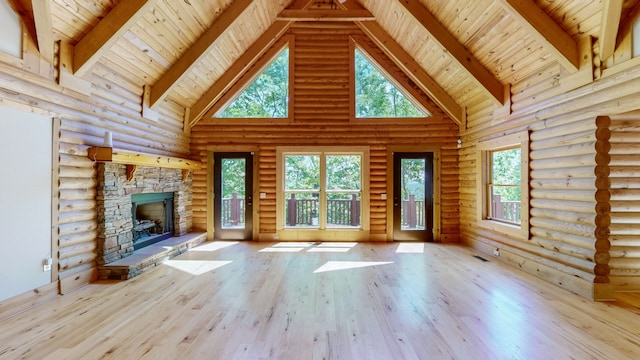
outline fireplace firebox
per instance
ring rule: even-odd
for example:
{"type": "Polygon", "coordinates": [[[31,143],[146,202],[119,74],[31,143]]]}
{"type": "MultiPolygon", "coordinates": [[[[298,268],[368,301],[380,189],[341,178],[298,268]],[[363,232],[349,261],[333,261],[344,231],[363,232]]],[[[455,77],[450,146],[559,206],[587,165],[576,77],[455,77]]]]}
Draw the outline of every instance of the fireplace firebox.
{"type": "Polygon", "coordinates": [[[173,209],[173,202],[174,194],[170,192],[162,193],[131,194],[133,227],[132,231],[134,251],[140,249],[158,242],[165,239],[172,237],[174,232],[173,209]]]}

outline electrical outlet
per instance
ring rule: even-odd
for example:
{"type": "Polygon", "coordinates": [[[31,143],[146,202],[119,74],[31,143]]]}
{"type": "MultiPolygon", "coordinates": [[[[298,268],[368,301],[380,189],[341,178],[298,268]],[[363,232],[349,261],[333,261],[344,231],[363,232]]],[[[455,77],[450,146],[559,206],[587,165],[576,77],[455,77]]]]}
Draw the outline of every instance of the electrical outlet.
{"type": "Polygon", "coordinates": [[[500,255],[500,251],[497,247],[494,251],[493,249],[493,255],[497,257],[501,256],[500,255]]]}
{"type": "Polygon", "coordinates": [[[51,271],[52,262],[53,262],[51,257],[50,256],[44,260],[43,263],[43,272],[51,271]]]}

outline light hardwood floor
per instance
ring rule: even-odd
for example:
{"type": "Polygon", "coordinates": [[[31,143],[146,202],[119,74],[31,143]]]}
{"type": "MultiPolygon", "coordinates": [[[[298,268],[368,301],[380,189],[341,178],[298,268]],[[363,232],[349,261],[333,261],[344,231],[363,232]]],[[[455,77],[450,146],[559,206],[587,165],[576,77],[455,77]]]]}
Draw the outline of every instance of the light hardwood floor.
{"type": "Polygon", "coordinates": [[[403,359],[638,359],[640,355],[640,296],[622,293],[618,301],[609,304],[588,301],[485,256],[487,263],[477,259],[473,250],[455,245],[405,243],[381,244],[289,243],[213,242],[205,244],[130,281],[95,283],[0,323],[0,359],[403,359]]]}

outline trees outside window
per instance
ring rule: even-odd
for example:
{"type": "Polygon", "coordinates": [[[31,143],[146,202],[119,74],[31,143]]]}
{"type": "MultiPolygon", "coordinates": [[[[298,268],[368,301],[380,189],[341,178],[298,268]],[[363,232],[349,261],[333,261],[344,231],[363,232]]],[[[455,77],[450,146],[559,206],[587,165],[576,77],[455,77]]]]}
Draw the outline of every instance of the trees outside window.
{"type": "Polygon", "coordinates": [[[227,107],[216,117],[221,118],[286,118],[288,115],[288,96],[289,74],[289,53],[288,48],[283,50],[255,81],[247,88],[227,107]]]}
{"type": "Polygon", "coordinates": [[[529,168],[528,164],[529,148],[529,135],[527,131],[523,131],[489,140],[478,142],[477,181],[477,207],[478,225],[493,230],[511,234],[523,239],[529,239],[529,168]]]}
{"type": "Polygon", "coordinates": [[[521,220],[520,212],[521,200],[521,148],[514,148],[512,149],[489,152],[491,161],[490,176],[491,181],[488,185],[491,199],[488,203],[489,207],[489,216],[491,219],[513,223],[520,224],[521,220]]]}
{"type": "Polygon", "coordinates": [[[428,116],[411,103],[405,95],[389,81],[389,79],[370,62],[360,51],[356,49],[355,54],[355,106],[356,118],[395,118],[418,117],[424,117],[428,116]]]}
{"type": "Polygon", "coordinates": [[[317,154],[284,154],[284,194],[285,226],[291,228],[295,227],[310,228],[359,228],[361,224],[362,160],[362,154],[330,154],[322,152],[317,154]]]}

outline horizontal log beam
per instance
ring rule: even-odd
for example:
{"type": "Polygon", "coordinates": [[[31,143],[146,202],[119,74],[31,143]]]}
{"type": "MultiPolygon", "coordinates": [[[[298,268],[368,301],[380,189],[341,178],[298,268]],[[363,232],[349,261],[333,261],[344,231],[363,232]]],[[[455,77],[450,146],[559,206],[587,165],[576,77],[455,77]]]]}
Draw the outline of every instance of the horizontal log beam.
{"type": "Polygon", "coordinates": [[[276,20],[283,21],[346,21],[350,22],[355,21],[374,21],[376,17],[367,10],[333,10],[311,9],[307,10],[287,9],[281,12],[277,17],[276,20]]]}
{"type": "Polygon", "coordinates": [[[119,151],[113,151],[113,149],[108,147],[91,147],[88,152],[88,157],[92,160],[102,162],[111,162],[120,164],[142,166],[147,166],[191,170],[195,170],[200,169],[202,163],[195,160],[174,157],[119,151]]]}

